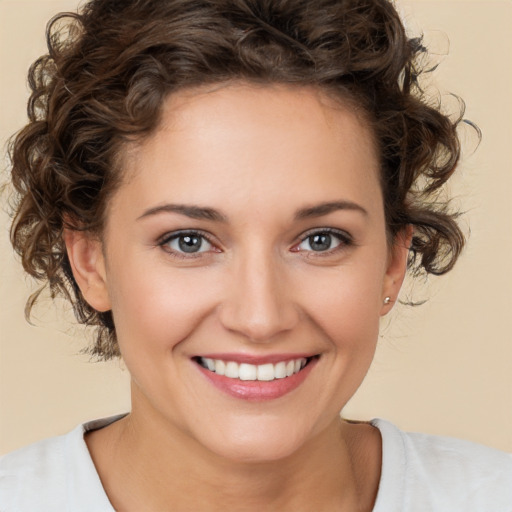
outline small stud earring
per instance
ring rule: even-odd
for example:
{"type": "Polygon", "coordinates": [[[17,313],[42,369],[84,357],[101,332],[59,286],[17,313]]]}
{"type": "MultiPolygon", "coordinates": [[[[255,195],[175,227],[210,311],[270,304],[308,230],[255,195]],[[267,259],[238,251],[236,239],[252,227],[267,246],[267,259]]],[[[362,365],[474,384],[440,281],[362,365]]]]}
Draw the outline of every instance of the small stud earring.
{"type": "Polygon", "coordinates": [[[391,299],[388,295],[383,301],[384,304],[387,305],[391,303],[391,299]]]}

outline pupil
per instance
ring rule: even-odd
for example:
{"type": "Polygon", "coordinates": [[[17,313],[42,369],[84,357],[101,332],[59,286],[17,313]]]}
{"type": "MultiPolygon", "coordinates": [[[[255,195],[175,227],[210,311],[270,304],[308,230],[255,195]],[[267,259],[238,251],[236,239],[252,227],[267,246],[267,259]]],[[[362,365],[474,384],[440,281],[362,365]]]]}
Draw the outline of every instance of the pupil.
{"type": "Polygon", "coordinates": [[[314,251],[321,251],[329,249],[331,242],[331,235],[327,234],[317,234],[310,237],[310,245],[314,251]]]}
{"type": "Polygon", "coordinates": [[[179,246],[182,251],[190,253],[198,251],[201,247],[202,243],[201,237],[197,236],[186,235],[179,238],[179,246]]]}

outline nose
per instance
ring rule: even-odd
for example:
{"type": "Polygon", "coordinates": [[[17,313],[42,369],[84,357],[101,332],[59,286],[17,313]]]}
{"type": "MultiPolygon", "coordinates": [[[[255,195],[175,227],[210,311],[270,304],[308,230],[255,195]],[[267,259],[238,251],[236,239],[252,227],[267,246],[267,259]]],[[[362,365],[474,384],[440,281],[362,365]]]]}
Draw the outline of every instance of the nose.
{"type": "Polygon", "coordinates": [[[225,298],[220,306],[220,320],[223,326],[228,330],[242,335],[251,342],[271,342],[276,336],[294,328],[300,317],[299,310],[293,299],[293,294],[283,268],[272,255],[257,254],[253,251],[250,256],[240,258],[231,274],[225,298]]]}

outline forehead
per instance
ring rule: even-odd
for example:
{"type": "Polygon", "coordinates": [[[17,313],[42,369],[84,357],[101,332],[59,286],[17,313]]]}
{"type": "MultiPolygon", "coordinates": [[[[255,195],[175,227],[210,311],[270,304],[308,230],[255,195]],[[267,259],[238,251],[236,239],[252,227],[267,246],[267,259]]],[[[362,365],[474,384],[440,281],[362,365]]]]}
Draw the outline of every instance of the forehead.
{"type": "Polygon", "coordinates": [[[352,200],[373,201],[380,192],[377,157],[372,133],[365,115],[349,103],[334,99],[317,88],[268,85],[233,84],[183,91],[170,95],[163,106],[161,122],[154,134],[130,150],[124,164],[124,170],[139,199],[153,202],[175,200],[204,204],[217,199],[224,202],[228,193],[232,204],[246,205],[273,200],[282,201],[283,193],[291,201],[312,202],[326,200],[330,194],[337,200],[345,193],[352,194],[352,200]]]}
{"type": "Polygon", "coordinates": [[[169,96],[163,106],[161,123],[155,134],[155,139],[174,131],[183,133],[186,129],[194,139],[203,134],[207,135],[209,129],[214,129],[219,137],[225,134],[231,137],[236,133],[238,139],[250,139],[253,144],[275,141],[294,143],[299,139],[309,138],[312,144],[322,139],[327,144],[331,142],[355,144],[371,156],[375,158],[373,134],[365,111],[351,98],[344,98],[321,88],[310,86],[295,86],[283,84],[256,84],[240,82],[231,84],[220,84],[184,90],[169,96]]]}

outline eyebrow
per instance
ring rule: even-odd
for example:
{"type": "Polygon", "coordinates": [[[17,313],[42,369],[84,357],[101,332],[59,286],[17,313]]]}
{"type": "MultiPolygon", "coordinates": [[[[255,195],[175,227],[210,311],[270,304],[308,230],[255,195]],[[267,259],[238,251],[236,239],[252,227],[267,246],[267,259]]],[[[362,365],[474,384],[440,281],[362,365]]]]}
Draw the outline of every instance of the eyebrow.
{"type": "MultiPolygon", "coordinates": [[[[176,213],[198,220],[207,220],[225,223],[228,222],[228,217],[216,209],[208,207],[203,207],[194,205],[172,204],[166,204],[154,207],[145,211],[137,220],[163,213],[176,213]]],[[[349,210],[359,212],[366,216],[368,213],[366,209],[354,202],[342,200],[343,201],[334,201],[322,203],[311,207],[308,207],[297,210],[294,216],[295,220],[300,220],[324,216],[339,210],[349,210]]]]}
{"type": "Polygon", "coordinates": [[[366,216],[368,215],[367,210],[358,204],[351,201],[341,200],[343,201],[334,201],[322,203],[314,206],[301,209],[298,210],[295,215],[295,219],[299,220],[327,215],[335,211],[342,210],[350,210],[359,212],[366,216]]]}
{"type": "Polygon", "coordinates": [[[214,208],[196,206],[194,205],[170,204],[165,204],[163,205],[151,208],[145,211],[137,220],[162,213],[177,213],[193,219],[202,220],[208,220],[220,222],[226,222],[228,221],[227,217],[214,208]]]}

